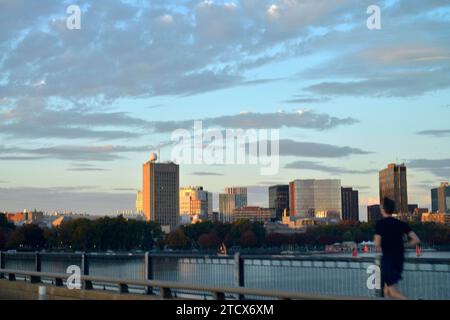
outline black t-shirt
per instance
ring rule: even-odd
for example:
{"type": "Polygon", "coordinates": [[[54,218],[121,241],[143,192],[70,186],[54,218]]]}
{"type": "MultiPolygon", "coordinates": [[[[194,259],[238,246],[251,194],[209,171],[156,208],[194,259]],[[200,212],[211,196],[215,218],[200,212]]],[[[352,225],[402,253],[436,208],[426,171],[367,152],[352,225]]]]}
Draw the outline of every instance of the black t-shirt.
{"type": "Polygon", "coordinates": [[[403,261],[404,255],[404,236],[408,234],[411,230],[410,226],[404,222],[394,218],[390,217],[378,221],[375,228],[375,234],[380,235],[382,239],[381,240],[381,246],[383,254],[383,258],[392,260],[403,261]]]}

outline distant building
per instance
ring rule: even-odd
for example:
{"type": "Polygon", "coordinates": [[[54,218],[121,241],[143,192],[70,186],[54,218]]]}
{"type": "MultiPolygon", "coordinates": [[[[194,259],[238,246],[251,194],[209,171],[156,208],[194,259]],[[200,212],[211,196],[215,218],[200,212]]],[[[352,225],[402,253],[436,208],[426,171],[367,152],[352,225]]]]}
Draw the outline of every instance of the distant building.
{"type": "Polygon", "coordinates": [[[342,220],[360,221],[359,220],[359,197],[358,192],[357,190],[353,190],[353,188],[346,188],[342,187],[341,189],[342,213],[342,220]]]}
{"type": "Polygon", "coordinates": [[[141,191],[137,191],[136,196],[136,212],[140,214],[142,214],[144,212],[143,207],[143,200],[142,193],[141,191]]]}
{"type": "Polygon", "coordinates": [[[433,213],[423,213],[421,217],[421,221],[424,223],[426,222],[430,222],[442,224],[450,225],[450,214],[440,213],[435,213],[431,212],[433,213]]]}
{"type": "Polygon", "coordinates": [[[30,224],[38,224],[42,222],[44,218],[44,213],[39,211],[33,210],[35,211],[29,211],[25,209],[23,212],[14,213],[10,213],[6,214],[6,217],[8,221],[15,224],[15,225],[30,224]]]}
{"type": "Polygon", "coordinates": [[[295,234],[307,232],[305,227],[301,225],[298,227],[292,227],[288,224],[285,224],[281,222],[277,221],[275,222],[266,222],[264,226],[267,234],[273,233],[284,234],[295,234]]]}
{"type": "Polygon", "coordinates": [[[187,187],[185,188],[180,188],[179,194],[180,204],[180,216],[188,216],[190,221],[188,222],[194,222],[199,221],[206,220],[212,215],[213,203],[213,197],[212,193],[203,190],[203,187],[187,187]]]}
{"type": "Polygon", "coordinates": [[[418,204],[409,204],[408,207],[408,212],[409,214],[413,214],[418,208],[418,204]]]}
{"type": "Polygon", "coordinates": [[[224,194],[219,194],[219,211],[221,218],[223,222],[231,222],[233,210],[236,209],[247,206],[247,188],[243,187],[233,187],[231,188],[226,188],[224,194]]]}
{"type": "Polygon", "coordinates": [[[255,206],[244,206],[246,207],[237,208],[233,210],[232,215],[232,222],[233,222],[244,219],[249,220],[253,222],[269,222],[271,218],[271,210],[268,208],[263,208],[255,206]]]}
{"type": "Polygon", "coordinates": [[[272,212],[272,218],[281,221],[282,219],[283,213],[285,209],[289,212],[289,185],[277,185],[269,187],[269,207],[272,212]]]}
{"type": "Polygon", "coordinates": [[[369,205],[371,206],[367,206],[367,214],[368,222],[375,222],[381,219],[382,219],[382,217],[380,205],[369,205]]]}
{"type": "Polygon", "coordinates": [[[379,174],[379,189],[380,203],[382,203],[383,198],[387,197],[391,199],[395,202],[396,206],[396,213],[402,214],[403,213],[408,213],[408,207],[407,184],[407,170],[404,164],[396,165],[398,164],[389,164],[387,168],[380,171],[379,174]]]}
{"type": "Polygon", "coordinates": [[[337,216],[342,219],[341,188],[341,184],[340,180],[317,180],[312,179],[308,180],[295,180],[289,183],[290,217],[307,218],[319,217],[321,218],[328,217],[333,218],[337,216]]]}
{"type": "Polygon", "coordinates": [[[214,210],[209,218],[212,222],[217,222],[221,221],[219,212],[215,211],[214,210]]]}
{"type": "Polygon", "coordinates": [[[143,204],[143,210],[146,221],[152,221],[160,224],[163,230],[167,232],[175,228],[179,225],[179,165],[172,163],[164,163],[156,162],[157,158],[155,154],[152,154],[149,161],[143,164],[143,186],[142,190],[143,204]]]}
{"type": "Polygon", "coordinates": [[[54,220],[51,224],[54,227],[59,227],[64,223],[72,220],[72,218],[67,216],[60,216],[54,220]]]}
{"type": "Polygon", "coordinates": [[[440,186],[440,187],[432,189],[431,191],[432,205],[432,212],[439,213],[450,213],[450,186],[448,182],[442,182],[440,186]]]}
{"type": "Polygon", "coordinates": [[[8,221],[9,222],[16,224],[14,225],[20,224],[25,222],[25,213],[21,212],[17,212],[19,213],[8,213],[7,212],[6,217],[8,221]]]}

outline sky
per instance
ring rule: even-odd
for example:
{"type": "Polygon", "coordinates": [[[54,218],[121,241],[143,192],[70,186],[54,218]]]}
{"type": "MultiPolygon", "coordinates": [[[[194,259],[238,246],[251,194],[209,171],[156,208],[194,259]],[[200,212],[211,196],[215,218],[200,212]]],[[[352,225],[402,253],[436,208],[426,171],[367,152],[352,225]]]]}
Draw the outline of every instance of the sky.
{"type": "Polygon", "coordinates": [[[408,167],[408,202],[430,207],[430,189],[450,178],[450,2],[446,0],[383,1],[379,0],[282,0],[196,1],[185,0],[111,1],[0,0],[0,212],[37,208],[46,211],[63,210],[101,214],[134,208],[135,192],[141,188],[142,165],[152,152],[160,151],[162,160],[170,160],[174,145],[171,134],[178,128],[191,130],[195,120],[202,120],[204,128],[231,129],[279,129],[280,166],[277,175],[263,176],[256,165],[180,165],[180,186],[200,185],[217,194],[228,186],[249,186],[249,204],[267,206],[267,186],[274,184],[285,184],[294,179],[340,179],[343,186],[351,186],[360,191],[360,218],[366,219],[365,205],[378,203],[378,171],[392,162],[404,162],[408,167]],[[81,8],[81,29],[67,29],[67,7],[74,4],[81,8]],[[369,30],[367,7],[375,4],[381,8],[381,30],[369,30]]]}

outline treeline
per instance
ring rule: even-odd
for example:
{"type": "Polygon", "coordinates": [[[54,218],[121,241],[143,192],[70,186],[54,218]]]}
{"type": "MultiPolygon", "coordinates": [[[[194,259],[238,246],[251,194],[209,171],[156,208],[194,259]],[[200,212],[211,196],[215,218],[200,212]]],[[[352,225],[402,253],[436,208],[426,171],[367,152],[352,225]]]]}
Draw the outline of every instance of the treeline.
{"type": "MultiPolygon", "coordinates": [[[[334,225],[309,227],[306,232],[293,234],[268,233],[262,224],[243,220],[233,223],[221,223],[205,222],[180,227],[167,235],[162,232],[158,224],[132,220],[128,221],[122,217],[112,218],[106,217],[95,220],[79,219],[66,222],[59,227],[47,228],[42,229],[36,225],[26,225],[16,228],[12,224],[8,223],[4,215],[0,214],[0,249],[35,250],[43,249],[55,251],[59,250],[86,251],[100,251],[113,250],[118,251],[163,249],[168,248],[176,250],[217,250],[223,242],[228,248],[248,248],[319,247],[337,242],[350,241],[360,242],[373,240],[374,224],[355,222],[344,222],[334,225]]],[[[419,236],[424,244],[431,246],[450,247],[450,227],[444,225],[431,223],[412,223],[412,228],[419,236]]]]}
{"type": "Polygon", "coordinates": [[[158,224],[131,220],[128,221],[121,216],[116,218],[105,217],[100,219],[92,220],[82,218],[69,221],[64,223],[60,227],[45,228],[41,228],[37,225],[29,224],[16,228],[6,236],[2,248],[0,242],[0,249],[6,249],[29,250],[44,249],[48,250],[99,251],[113,250],[118,251],[141,250],[150,250],[157,246],[164,247],[164,235],[158,224]]]}

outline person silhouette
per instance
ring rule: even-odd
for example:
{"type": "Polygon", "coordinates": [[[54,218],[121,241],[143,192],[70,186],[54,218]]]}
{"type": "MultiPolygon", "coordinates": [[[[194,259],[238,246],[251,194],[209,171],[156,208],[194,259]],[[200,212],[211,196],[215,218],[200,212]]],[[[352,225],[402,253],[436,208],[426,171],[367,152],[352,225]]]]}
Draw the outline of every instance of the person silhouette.
{"type": "Polygon", "coordinates": [[[401,275],[403,270],[404,256],[404,236],[407,235],[410,239],[405,246],[410,247],[414,247],[420,243],[420,240],[408,224],[392,217],[392,215],[396,210],[396,205],[394,201],[385,196],[382,200],[381,211],[383,218],[376,223],[375,229],[374,242],[376,247],[381,249],[382,253],[381,266],[381,276],[383,283],[384,296],[387,298],[400,299],[406,299],[406,297],[395,287],[402,278],[401,275]]]}

